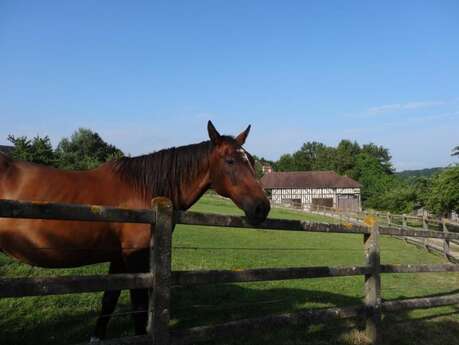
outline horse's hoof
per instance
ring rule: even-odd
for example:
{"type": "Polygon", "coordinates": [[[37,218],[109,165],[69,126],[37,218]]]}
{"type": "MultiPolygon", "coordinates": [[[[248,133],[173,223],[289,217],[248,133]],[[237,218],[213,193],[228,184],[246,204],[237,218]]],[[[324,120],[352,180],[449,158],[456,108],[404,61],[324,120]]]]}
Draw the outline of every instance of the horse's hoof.
{"type": "Polygon", "coordinates": [[[90,339],[89,343],[93,344],[101,342],[101,339],[97,337],[92,336],[90,339]]]}

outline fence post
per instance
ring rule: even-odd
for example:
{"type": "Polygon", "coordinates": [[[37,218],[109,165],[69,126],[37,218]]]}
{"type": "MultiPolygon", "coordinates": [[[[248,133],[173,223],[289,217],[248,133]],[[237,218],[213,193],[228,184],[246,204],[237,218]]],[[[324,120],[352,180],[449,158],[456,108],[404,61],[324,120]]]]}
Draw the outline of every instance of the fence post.
{"type": "Polygon", "coordinates": [[[428,230],[428,225],[427,216],[425,214],[422,216],[422,220],[423,228],[424,230],[428,230]]]}
{"type": "MultiPolygon", "coordinates": [[[[449,260],[450,260],[450,256],[448,255],[450,251],[450,242],[448,239],[444,239],[443,246],[443,250],[445,258],[446,258],[449,260]]],[[[446,220],[445,218],[442,218],[442,228],[444,233],[446,234],[449,232],[447,227],[446,220]]]]}
{"type": "Polygon", "coordinates": [[[170,345],[170,339],[169,325],[170,317],[170,297],[171,275],[171,247],[173,223],[173,207],[172,203],[169,199],[162,197],[152,199],[152,207],[155,212],[155,224],[151,224],[150,259],[150,271],[154,278],[153,288],[150,289],[148,325],[147,329],[154,345],[170,345]]]}
{"type": "Polygon", "coordinates": [[[371,273],[366,275],[364,287],[365,297],[364,301],[366,309],[366,334],[372,344],[376,345],[381,343],[380,327],[381,319],[381,294],[380,257],[379,234],[379,227],[376,218],[370,219],[367,225],[371,225],[371,233],[364,236],[365,264],[371,268],[371,273]]]}
{"type": "Polygon", "coordinates": [[[403,214],[402,217],[402,224],[403,228],[406,228],[407,226],[407,219],[405,214],[403,214]]]}
{"type": "Polygon", "coordinates": [[[391,213],[389,212],[387,212],[387,221],[388,225],[391,225],[392,221],[391,220],[391,213]]]}
{"type": "MultiPolygon", "coordinates": [[[[406,228],[407,226],[407,222],[406,215],[404,214],[401,215],[402,221],[402,229],[406,228]]],[[[402,237],[405,243],[408,244],[409,242],[408,243],[408,238],[405,236],[402,237]]]]}
{"type": "MultiPolygon", "coordinates": [[[[422,219],[422,224],[423,230],[429,230],[427,215],[423,214],[422,219]]],[[[429,239],[428,238],[424,238],[422,239],[424,248],[428,251],[429,251],[427,244],[429,239]]]]}

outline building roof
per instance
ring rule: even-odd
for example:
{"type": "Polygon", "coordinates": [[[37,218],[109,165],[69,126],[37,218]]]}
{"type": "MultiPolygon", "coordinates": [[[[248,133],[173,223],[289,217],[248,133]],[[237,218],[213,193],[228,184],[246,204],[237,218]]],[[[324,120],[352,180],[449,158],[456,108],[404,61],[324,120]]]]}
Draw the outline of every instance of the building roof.
{"type": "Polygon", "coordinates": [[[341,176],[332,171],[298,171],[296,172],[274,172],[266,174],[261,178],[261,182],[264,188],[270,189],[285,188],[293,188],[297,189],[312,188],[361,188],[361,184],[347,176],[341,176]]]}
{"type": "Polygon", "coordinates": [[[0,152],[2,152],[6,154],[10,154],[14,149],[14,146],[12,146],[0,145],[0,152]]]}

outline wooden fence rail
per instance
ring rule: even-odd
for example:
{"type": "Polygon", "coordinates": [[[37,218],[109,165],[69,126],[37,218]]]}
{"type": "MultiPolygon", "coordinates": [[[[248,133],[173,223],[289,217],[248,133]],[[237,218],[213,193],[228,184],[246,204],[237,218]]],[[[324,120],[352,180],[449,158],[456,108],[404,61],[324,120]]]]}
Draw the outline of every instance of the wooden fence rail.
{"type": "Polygon", "coordinates": [[[447,219],[437,219],[425,216],[421,217],[402,214],[392,214],[388,212],[344,211],[333,208],[322,206],[316,206],[314,211],[342,220],[346,220],[356,224],[360,224],[368,217],[374,217],[377,219],[381,229],[401,229],[398,235],[394,230],[390,230],[394,236],[399,236],[408,243],[421,247],[429,251],[443,256],[453,263],[459,263],[459,240],[455,237],[446,237],[439,234],[444,233],[459,233],[459,223],[453,222],[447,219]],[[413,230],[424,231],[413,236],[403,230],[413,230]],[[427,238],[434,239],[439,240],[427,240],[427,238]],[[423,240],[418,238],[423,236],[423,240]],[[436,231],[437,235],[432,234],[436,231]]]}
{"type": "MultiPolygon", "coordinates": [[[[124,274],[102,275],[29,278],[0,278],[0,298],[38,296],[79,293],[138,288],[150,288],[154,283],[154,276],[150,273],[142,273],[140,274],[124,274]]],[[[171,277],[171,287],[248,282],[284,280],[314,278],[339,277],[371,274],[371,267],[367,266],[332,267],[324,266],[314,267],[264,268],[260,269],[232,270],[205,270],[183,271],[173,271],[171,277]]],[[[380,265],[380,273],[415,273],[438,272],[459,272],[459,265],[449,264],[439,264],[427,265],[380,265]]]]}
{"type": "Polygon", "coordinates": [[[64,220],[87,221],[117,222],[128,223],[140,223],[151,224],[155,222],[155,214],[154,210],[139,210],[115,208],[97,205],[58,204],[54,204],[45,202],[33,202],[10,200],[0,200],[0,217],[7,218],[24,218],[41,219],[64,220]]]}
{"type": "Polygon", "coordinates": [[[389,212],[375,211],[359,211],[341,210],[336,208],[319,205],[313,207],[312,211],[327,212],[337,215],[341,214],[344,217],[352,217],[361,220],[367,216],[373,216],[380,220],[380,223],[393,224],[408,226],[410,221],[422,228],[428,230],[430,229],[438,231],[443,231],[444,226],[446,226],[453,232],[459,232],[459,223],[446,218],[436,218],[429,216],[417,216],[405,214],[394,214],[389,212]]]}
{"type": "Polygon", "coordinates": [[[301,267],[250,269],[245,270],[171,271],[172,228],[174,223],[190,225],[253,228],[243,217],[214,215],[192,212],[173,212],[171,201],[163,198],[153,199],[151,210],[132,210],[86,205],[68,205],[0,200],[0,217],[123,222],[144,223],[151,224],[152,231],[150,273],[36,278],[0,278],[0,297],[20,297],[139,288],[150,289],[148,335],[115,339],[103,342],[104,345],[137,344],[176,345],[194,343],[212,338],[248,334],[258,329],[302,323],[322,322],[328,320],[361,317],[366,318],[366,332],[373,345],[381,342],[380,324],[381,313],[404,309],[422,308],[459,303],[459,294],[394,301],[383,301],[381,297],[381,274],[436,272],[459,272],[459,265],[450,264],[424,265],[380,265],[380,235],[405,236],[416,238],[438,238],[444,240],[459,240],[459,233],[378,225],[375,217],[370,219],[369,225],[347,222],[336,224],[290,220],[268,219],[255,229],[355,234],[363,234],[365,265],[344,267],[301,267]],[[339,308],[315,309],[234,321],[216,325],[177,330],[170,330],[170,292],[173,287],[207,284],[332,277],[363,275],[365,279],[364,289],[365,295],[364,304],[339,308]]]}

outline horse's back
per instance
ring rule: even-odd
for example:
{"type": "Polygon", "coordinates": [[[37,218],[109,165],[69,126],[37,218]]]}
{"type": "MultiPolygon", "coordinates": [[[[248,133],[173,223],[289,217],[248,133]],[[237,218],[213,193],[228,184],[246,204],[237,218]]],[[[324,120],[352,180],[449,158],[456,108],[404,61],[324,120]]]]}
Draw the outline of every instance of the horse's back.
{"type": "Polygon", "coordinates": [[[10,191],[14,190],[18,186],[16,185],[17,179],[17,170],[15,165],[15,161],[8,156],[0,152],[0,199],[6,199],[10,198],[10,191]]]}
{"type": "MultiPolygon", "coordinates": [[[[110,261],[114,258],[121,255],[121,251],[123,238],[121,225],[111,223],[43,220],[13,219],[0,219],[0,249],[21,261],[40,266],[53,267],[68,267],[106,261],[110,261]]],[[[0,159],[0,199],[13,199],[59,203],[94,204],[113,206],[137,207],[129,202],[130,196],[126,189],[110,171],[104,167],[90,171],[66,171],[27,162],[14,160],[2,155],[0,159]],[[122,202],[129,203],[122,206],[122,202]]]]}
{"type": "Polygon", "coordinates": [[[18,160],[14,160],[4,155],[0,157],[0,179],[1,183],[0,196],[1,199],[8,199],[65,203],[108,204],[106,203],[114,200],[114,196],[108,191],[107,183],[113,183],[107,171],[89,170],[91,171],[69,171],[18,160]]]}

